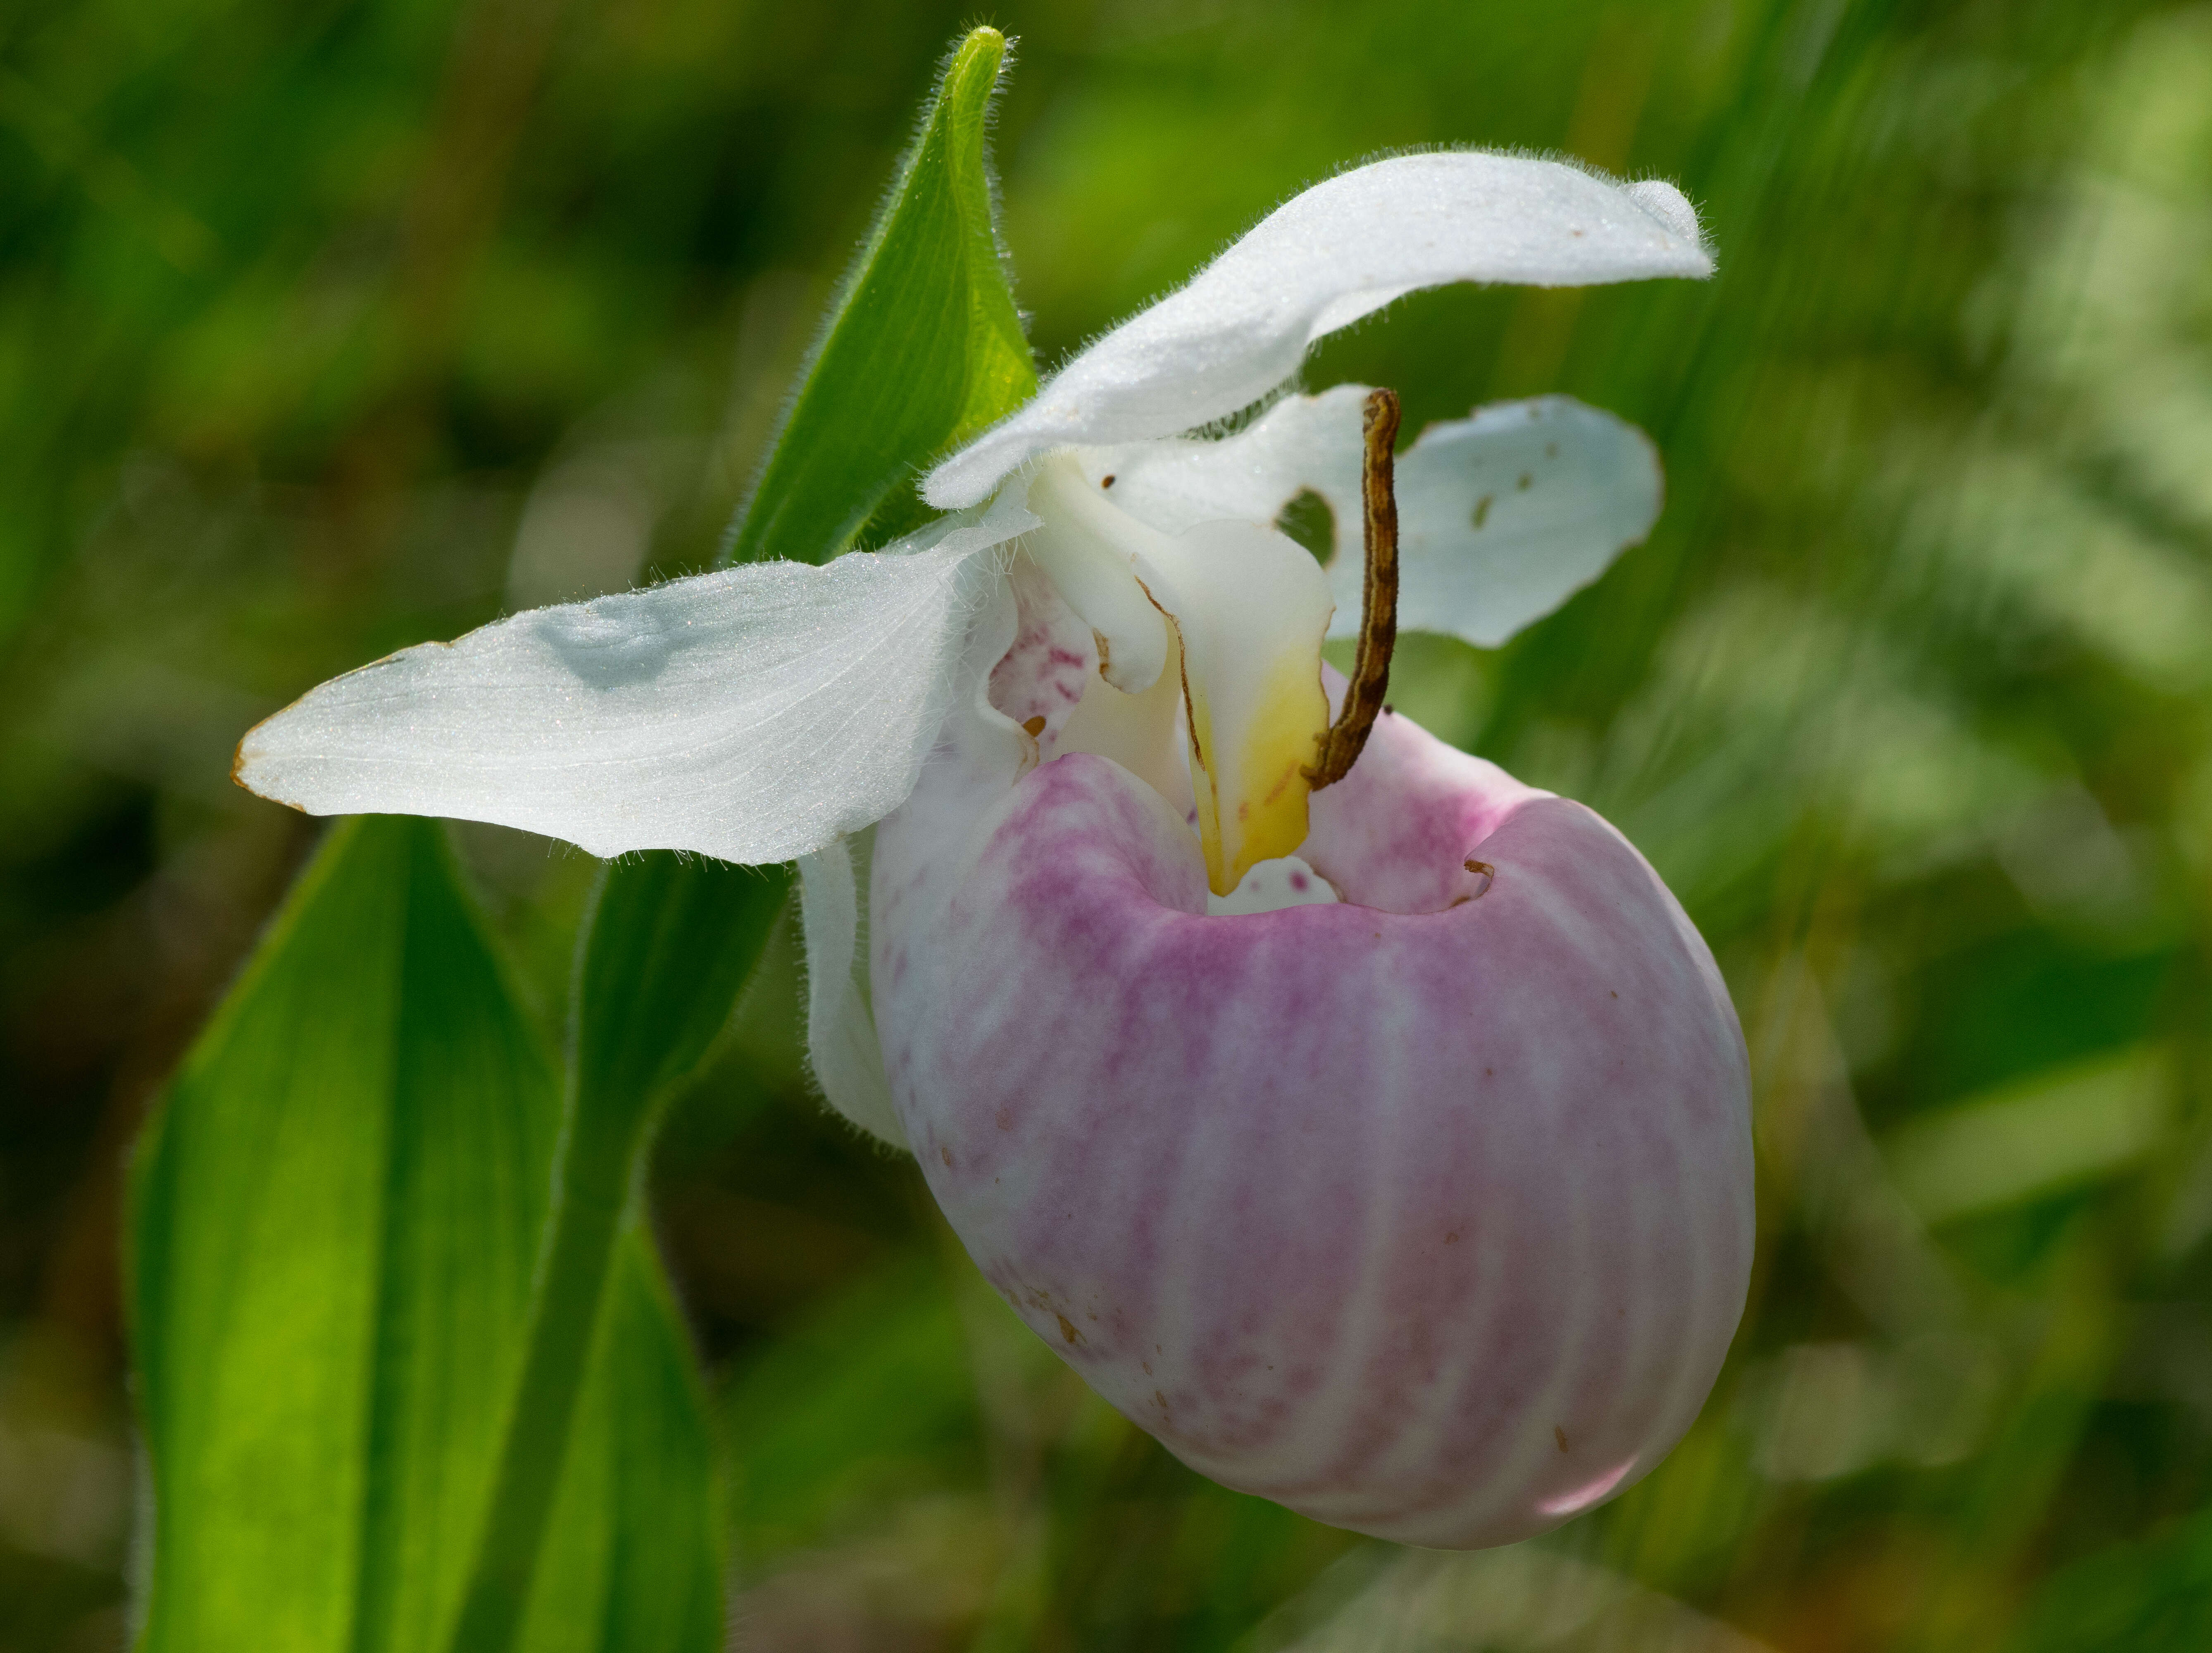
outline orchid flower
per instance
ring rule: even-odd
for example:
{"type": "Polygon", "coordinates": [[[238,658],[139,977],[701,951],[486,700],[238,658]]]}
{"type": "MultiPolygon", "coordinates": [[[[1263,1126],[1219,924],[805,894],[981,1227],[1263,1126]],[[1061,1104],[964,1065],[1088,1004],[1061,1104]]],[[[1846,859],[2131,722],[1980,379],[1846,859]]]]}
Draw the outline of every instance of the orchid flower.
{"type": "Polygon", "coordinates": [[[1652,1467],[1696,1416],[1733,1333],[1746,1291],[1752,1224],[1747,1057],[1711,954],[1650,866],[1612,827],[1377,708],[1389,608],[1370,599],[1395,539],[1398,623],[1495,646],[1589,582],[1656,518],[1661,478],[1650,443],[1615,418],[1560,397],[1494,407],[1432,428],[1394,455],[1389,401],[1356,386],[1280,399],[1227,436],[1196,436],[1277,392],[1316,340],[1417,289],[1462,280],[1564,285],[1711,273],[1696,215],[1678,191],[1523,155],[1442,152],[1394,157],[1335,176],[1281,206],[1180,289],[1077,354],[1027,405],[935,468],[922,491],[946,515],[895,545],[814,566],[756,564],[511,618],[337,678],[250,732],[240,751],[241,782],[309,812],[403,811],[492,821],[561,837],[604,857],[653,847],[801,867],[811,1060],[830,1103],[878,1138],[908,1147],[985,1277],[1100,1394],[1202,1473],[1339,1525],[1419,1544],[1469,1547],[1527,1536],[1595,1504],[1652,1467]],[[1366,534],[1325,568],[1274,526],[1287,501],[1310,492],[1366,534]],[[1327,636],[1358,636],[1362,665],[1349,685],[1322,663],[1327,636]],[[874,826],[866,902],[851,849],[874,826]]]}

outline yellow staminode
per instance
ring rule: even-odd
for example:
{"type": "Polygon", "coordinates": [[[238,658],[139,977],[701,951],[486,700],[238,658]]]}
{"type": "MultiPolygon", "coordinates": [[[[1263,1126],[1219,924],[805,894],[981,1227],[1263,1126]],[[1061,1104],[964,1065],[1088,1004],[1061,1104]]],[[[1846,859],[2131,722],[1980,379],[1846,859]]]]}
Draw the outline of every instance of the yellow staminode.
{"type": "MultiPolygon", "coordinates": [[[[1306,837],[1309,783],[1304,773],[1329,720],[1320,676],[1320,650],[1334,605],[1328,582],[1314,559],[1288,538],[1255,523],[1231,520],[1202,524],[1174,536],[1162,534],[1117,508],[1083,474],[1073,453],[1047,459],[1031,484],[1028,504],[1046,523],[1028,539],[1030,551],[1081,617],[1098,631],[1117,667],[1132,661],[1169,665],[1179,654],[1194,797],[1210,888],[1229,895],[1255,862],[1293,853],[1306,837]],[[1181,647],[1164,647],[1154,629],[1164,615],[1181,647]],[[1142,594],[1141,616],[1121,593],[1142,594]]],[[[1141,691],[1153,678],[1116,674],[1117,687],[1141,691]]]]}

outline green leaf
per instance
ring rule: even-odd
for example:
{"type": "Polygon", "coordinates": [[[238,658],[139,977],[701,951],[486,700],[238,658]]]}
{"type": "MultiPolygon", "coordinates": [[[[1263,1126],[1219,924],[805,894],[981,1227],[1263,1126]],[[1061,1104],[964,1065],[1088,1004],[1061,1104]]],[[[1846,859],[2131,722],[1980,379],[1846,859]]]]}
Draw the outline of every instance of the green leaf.
{"type": "Polygon", "coordinates": [[[998,246],[987,133],[990,104],[1007,46],[998,30],[979,27],[946,59],[922,133],[908,153],[867,242],[848,274],[817,350],[803,374],[780,438],[724,550],[726,562],[781,558],[819,563],[847,547],[863,530],[888,538],[928,517],[912,484],[927,462],[992,424],[1034,393],[1036,376],[998,246]]]}
{"type": "MultiPolygon", "coordinates": [[[[363,817],[335,828],[173,1083],[132,1168],[131,1306],[155,1501],[155,1535],[143,1649],[418,1650],[444,1642],[457,1613],[521,1361],[562,1114],[556,1070],[459,883],[440,826],[398,817],[363,817]]],[[[591,1354],[546,1547],[564,1561],[541,1581],[527,1647],[712,1647],[719,1644],[717,1492],[684,1333],[634,1218],[625,1227],[611,1310],[591,1354]]]]}
{"type": "Polygon", "coordinates": [[[641,1225],[632,1222],[622,1237],[589,1376],[580,1398],[519,1641],[531,1653],[614,1653],[617,1650],[720,1650],[726,1640],[720,1565],[726,1547],[708,1470],[718,1456],[694,1355],[651,1243],[641,1225]]]}

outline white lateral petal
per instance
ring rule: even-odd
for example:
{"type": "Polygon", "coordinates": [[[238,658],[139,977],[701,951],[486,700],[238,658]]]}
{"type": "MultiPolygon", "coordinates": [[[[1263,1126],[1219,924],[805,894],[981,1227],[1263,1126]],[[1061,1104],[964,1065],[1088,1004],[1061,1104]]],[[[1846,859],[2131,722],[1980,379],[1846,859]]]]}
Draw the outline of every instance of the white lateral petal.
{"type": "MultiPolygon", "coordinates": [[[[1445,632],[1484,647],[1498,645],[1595,579],[1626,547],[1642,542],[1657,516],[1663,495],[1659,461],[1651,443],[1631,424],[1568,398],[1553,396],[1480,408],[1470,418],[1431,424],[1395,464],[1401,537],[1400,629],[1445,632]]],[[[1337,605],[1330,635],[1358,635],[1361,586],[1361,410],[1368,388],[1351,384],[1279,403],[1249,428],[1220,441],[1175,441],[1083,454],[1085,470],[1115,474],[1115,503],[1164,533],[1230,514],[1267,522],[1303,490],[1320,495],[1335,517],[1337,550],[1328,569],[1337,605]]]]}
{"type": "Polygon", "coordinates": [[[852,554],[824,565],[752,564],[617,596],[518,614],[447,644],[421,645],[323,684],[249,732],[240,748],[236,777],[251,790],[314,814],[411,813],[494,822],[562,838],[601,856],[665,847],[744,863],[782,861],[820,848],[880,817],[906,797],[950,708],[971,615],[1005,581],[998,545],[1036,525],[1018,501],[1000,501],[979,520],[941,521],[884,554],[852,554]]]}
{"type": "Polygon", "coordinates": [[[1346,173],[1304,191],[1260,222],[1188,283],[1105,335],[1060,369],[1031,402],[937,468],[926,481],[924,496],[941,509],[976,504],[1013,468],[1055,447],[1115,443],[1171,435],[1228,416],[1252,404],[1297,371],[1310,344],[1415,289],[1465,281],[1566,287],[1665,276],[1705,277],[1714,268],[1692,209],[1677,190],[1656,180],[1627,185],[1565,162],[1517,155],[1460,152],[1397,156],[1346,173]]]}
{"type": "MultiPolygon", "coordinates": [[[[1564,396],[1481,408],[1469,419],[1431,425],[1396,466],[1401,530],[1401,626],[1453,635],[1479,647],[1497,647],[1595,580],[1624,549],[1642,542],[1659,514],[1664,489],[1657,451],[1637,427],[1564,396]]],[[[1360,592],[1360,562],[1357,554],[1339,556],[1329,572],[1339,598],[1360,592]]],[[[1355,635],[1356,622],[1335,635],[1355,635]]]]}
{"type": "Polygon", "coordinates": [[[855,974],[860,910],[850,845],[842,840],[799,860],[808,991],[807,1030],[810,1064],[826,1099],[837,1113],[871,1134],[903,1148],[907,1139],[891,1099],[873,1016],[855,974]]]}

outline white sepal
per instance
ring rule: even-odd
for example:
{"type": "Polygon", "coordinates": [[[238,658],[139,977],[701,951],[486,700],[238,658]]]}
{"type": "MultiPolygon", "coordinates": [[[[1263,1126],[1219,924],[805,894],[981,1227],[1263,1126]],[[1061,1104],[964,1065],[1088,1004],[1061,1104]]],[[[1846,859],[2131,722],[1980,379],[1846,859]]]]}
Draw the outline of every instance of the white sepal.
{"type": "MultiPolygon", "coordinates": [[[[1625,548],[1641,542],[1657,517],[1663,494],[1659,461],[1651,444],[1634,426],[1569,398],[1554,396],[1483,407],[1468,418],[1431,424],[1395,464],[1401,559],[1400,629],[1454,635],[1482,647],[1498,646],[1595,580],[1625,548]]],[[[1115,474],[1117,506],[1166,534],[1227,515],[1267,522],[1304,490],[1321,495],[1334,515],[1336,550],[1328,570],[1336,603],[1331,636],[1357,635],[1361,596],[1361,411],[1367,387],[1351,385],[1280,402],[1248,428],[1219,441],[1173,441],[1085,453],[1085,471],[1115,474]]]]}
{"type": "Polygon", "coordinates": [[[1309,189],[1268,216],[1183,287],[1109,331],[1063,367],[1031,402],[941,465],[926,480],[924,497],[942,509],[976,504],[1015,467],[1054,447],[1126,442],[1171,435],[1222,418],[1257,401],[1297,371],[1310,344],[1416,289],[1465,281],[1566,287],[1665,276],[1705,277],[1714,268],[1692,209],[1677,190],[1661,181],[1626,184],[1565,162],[1519,155],[1452,151],[1399,156],[1354,169],[1309,189]]]}
{"type": "Polygon", "coordinates": [[[411,813],[494,822],[562,838],[602,857],[647,848],[681,848],[742,864],[783,861],[817,850],[878,819],[906,797],[951,707],[973,613],[1004,584],[1002,544],[1036,525],[1018,498],[1000,500],[981,515],[941,520],[883,553],[847,555],[821,567],[781,562],[747,565],[629,593],[521,613],[447,643],[420,645],[323,684],[249,732],[239,749],[236,777],[251,790],[314,814],[411,813]]]}

